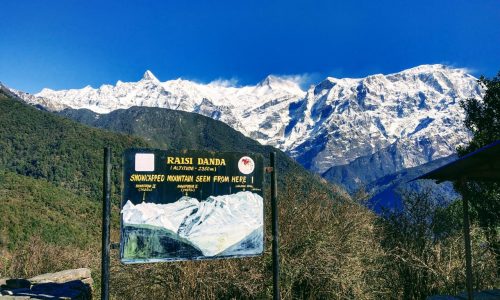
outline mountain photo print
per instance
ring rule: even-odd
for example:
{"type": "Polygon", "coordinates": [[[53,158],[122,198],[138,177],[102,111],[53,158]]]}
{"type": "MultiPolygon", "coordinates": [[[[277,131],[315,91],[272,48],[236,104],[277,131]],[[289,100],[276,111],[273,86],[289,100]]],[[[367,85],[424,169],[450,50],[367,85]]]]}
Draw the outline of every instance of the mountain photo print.
{"type": "Polygon", "coordinates": [[[249,256],[260,255],[264,249],[262,181],[263,175],[262,158],[258,155],[247,155],[236,153],[215,153],[199,151],[168,151],[141,149],[130,149],[124,153],[124,192],[121,213],[122,232],[121,241],[121,261],[126,263],[153,262],[249,256]]]}

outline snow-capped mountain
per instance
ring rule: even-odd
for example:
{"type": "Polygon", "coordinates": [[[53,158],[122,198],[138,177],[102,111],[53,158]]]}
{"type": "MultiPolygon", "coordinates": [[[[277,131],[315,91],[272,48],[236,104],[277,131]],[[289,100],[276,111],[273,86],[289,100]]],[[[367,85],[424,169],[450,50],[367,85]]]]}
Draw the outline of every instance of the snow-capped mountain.
{"type": "Polygon", "coordinates": [[[138,106],[159,107],[198,113],[224,122],[241,132],[263,143],[278,144],[279,132],[283,132],[289,118],[288,113],[288,106],[293,102],[303,97],[305,93],[294,80],[270,75],[261,82],[254,86],[234,87],[224,82],[218,81],[207,84],[203,84],[181,79],[160,82],[150,71],[146,71],[139,82],[123,82],[119,81],[114,85],[103,85],[97,89],[87,86],[82,89],[73,89],[56,91],[44,88],[40,93],[33,95],[14,91],[28,103],[41,105],[51,111],[60,111],[66,108],[86,108],[98,113],[107,113],[114,110],[138,106]]]}
{"type": "Polygon", "coordinates": [[[454,69],[441,65],[425,65],[389,75],[375,75],[360,79],[344,79],[328,78],[309,90],[305,99],[293,104],[290,109],[291,121],[285,132],[286,141],[284,146],[297,160],[310,169],[322,173],[331,167],[347,164],[360,157],[373,154],[396,143],[401,155],[402,167],[413,167],[454,153],[457,145],[467,140],[468,135],[463,126],[463,112],[459,105],[459,100],[474,97],[479,98],[482,92],[476,78],[467,74],[461,69],[454,69]]]}
{"type": "Polygon", "coordinates": [[[191,245],[202,252],[206,256],[246,254],[257,254],[263,251],[263,240],[258,241],[255,237],[263,237],[263,200],[260,195],[247,191],[229,195],[211,196],[202,202],[197,199],[185,196],[173,203],[166,204],[142,203],[135,205],[129,200],[122,208],[122,219],[125,226],[144,225],[160,228],[170,233],[172,238],[191,245]],[[248,239],[258,243],[249,249],[244,245],[248,246],[248,239]]]}
{"type": "Polygon", "coordinates": [[[273,145],[285,151],[307,168],[321,174],[333,167],[350,164],[360,157],[368,157],[382,151],[390,153],[397,147],[398,165],[394,172],[404,168],[413,167],[454,153],[457,146],[467,140],[469,136],[462,124],[463,114],[458,101],[471,97],[480,98],[483,92],[476,79],[464,70],[440,65],[423,65],[397,73],[386,75],[379,74],[357,79],[347,78],[341,79],[330,77],[303,92],[296,80],[285,77],[270,76],[255,86],[236,87],[220,82],[202,84],[180,79],[161,82],[148,70],[139,82],[119,82],[115,85],[104,85],[97,89],[91,88],[55,91],[46,89],[35,95],[17,94],[26,101],[57,111],[67,108],[85,108],[101,113],[133,106],[147,106],[162,107],[199,113],[224,122],[241,132],[264,144],[273,145]]]}

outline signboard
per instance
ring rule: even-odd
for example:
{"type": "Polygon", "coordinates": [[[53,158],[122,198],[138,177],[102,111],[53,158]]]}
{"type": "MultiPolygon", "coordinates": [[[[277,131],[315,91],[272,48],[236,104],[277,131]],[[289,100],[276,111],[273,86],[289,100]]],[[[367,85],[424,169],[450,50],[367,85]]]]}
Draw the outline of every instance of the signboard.
{"type": "Polygon", "coordinates": [[[121,225],[120,258],[123,263],[135,263],[254,256],[263,253],[263,199],[262,195],[264,173],[262,156],[250,153],[191,151],[169,151],[146,149],[127,149],[123,157],[123,187],[121,211],[121,225]]]}

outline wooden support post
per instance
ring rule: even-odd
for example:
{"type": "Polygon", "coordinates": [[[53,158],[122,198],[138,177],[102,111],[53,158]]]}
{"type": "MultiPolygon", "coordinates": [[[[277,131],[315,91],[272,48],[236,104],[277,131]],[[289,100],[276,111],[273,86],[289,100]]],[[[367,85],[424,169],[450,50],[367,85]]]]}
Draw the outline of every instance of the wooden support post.
{"type": "MultiPolygon", "coordinates": [[[[468,299],[473,300],[473,282],[472,263],[471,244],[470,233],[469,214],[468,193],[464,192],[463,195],[463,222],[464,238],[465,248],[466,270],[466,284],[468,299]]],[[[466,183],[465,179],[461,179],[460,183],[466,192],[466,183]]]]}
{"type": "Polygon", "coordinates": [[[103,183],[102,229],[102,242],[101,277],[101,300],[109,300],[109,280],[110,250],[110,229],[111,189],[111,148],[107,146],[104,150],[104,160],[103,183]]]}
{"type": "Polygon", "coordinates": [[[271,151],[270,158],[270,164],[272,169],[271,174],[271,198],[272,220],[272,248],[273,270],[273,300],[280,300],[279,276],[279,272],[280,267],[279,262],[279,245],[278,220],[277,197],[277,178],[276,157],[276,153],[271,151]]]}

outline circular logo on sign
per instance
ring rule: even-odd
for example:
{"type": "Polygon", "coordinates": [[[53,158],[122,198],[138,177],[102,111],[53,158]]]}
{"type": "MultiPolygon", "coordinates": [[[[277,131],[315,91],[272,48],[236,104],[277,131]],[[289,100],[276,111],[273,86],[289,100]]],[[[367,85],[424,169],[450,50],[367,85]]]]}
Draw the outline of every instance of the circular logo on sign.
{"type": "Polygon", "coordinates": [[[251,158],[247,156],[243,156],[245,157],[241,157],[238,162],[238,168],[240,172],[246,175],[247,175],[253,172],[255,168],[255,164],[252,158],[251,158]]]}

